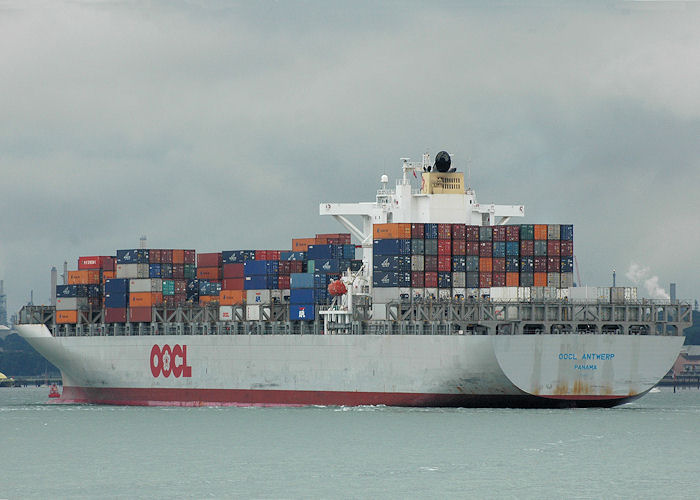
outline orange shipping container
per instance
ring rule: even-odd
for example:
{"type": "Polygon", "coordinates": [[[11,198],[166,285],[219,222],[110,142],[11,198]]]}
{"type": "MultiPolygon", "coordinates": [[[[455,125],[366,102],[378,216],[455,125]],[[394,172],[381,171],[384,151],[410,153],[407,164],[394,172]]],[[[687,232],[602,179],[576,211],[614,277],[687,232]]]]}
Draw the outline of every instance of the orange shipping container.
{"type": "Polygon", "coordinates": [[[175,249],[171,252],[173,252],[173,256],[172,263],[175,264],[184,264],[184,250],[180,249],[175,249]]]}
{"type": "Polygon", "coordinates": [[[311,245],[316,244],[316,238],[298,238],[296,239],[292,239],[292,251],[298,252],[302,251],[305,252],[308,250],[308,246],[311,245]]]}
{"type": "Polygon", "coordinates": [[[151,306],[162,304],[163,300],[163,296],[162,293],[154,292],[136,292],[130,294],[129,299],[130,307],[153,307],[151,306]]]}
{"type": "Polygon", "coordinates": [[[63,310],[59,311],[56,311],[56,324],[73,324],[77,323],[78,311],[76,310],[63,310]]]}
{"type": "Polygon", "coordinates": [[[543,272],[538,272],[534,273],[534,286],[539,287],[546,287],[547,285],[547,273],[543,272]]]}
{"type": "Polygon", "coordinates": [[[247,291],[243,290],[221,290],[219,297],[219,301],[220,305],[229,305],[242,304],[245,300],[247,291]]]}
{"type": "Polygon", "coordinates": [[[547,240],[547,225],[543,224],[537,224],[535,225],[534,226],[534,239],[537,240],[547,240]]]}
{"type": "Polygon", "coordinates": [[[373,229],[373,235],[374,239],[411,239],[411,223],[389,223],[387,224],[374,224],[373,229]]]}
{"type": "Polygon", "coordinates": [[[479,271],[482,272],[489,273],[493,271],[493,258],[487,257],[483,257],[479,259],[479,271]]]}
{"type": "Polygon", "coordinates": [[[220,301],[219,300],[219,296],[200,296],[199,299],[199,303],[202,304],[206,304],[216,302],[220,301]]]}
{"type": "Polygon", "coordinates": [[[519,285],[519,273],[515,272],[510,272],[506,273],[506,286],[509,287],[518,287],[519,285]]]}
{"type": "Polygon", "coordinates": [[[99,270],[79,270],[77,271],[68,271],[68,284],[100,284],[100,274],[99,270]]]}
{"type": "Polygon", "coordinates": [[[106,279],[114,279],[116,276],[116,272],[114,271],[103,271],[103,284],[106,279]]]}
{"type": "Polygon", "coordinates": [[[209,279],[218,280],[221,276],[221,272],[220,268],[216,267],[197,267],[197,279],[209,279]]]}

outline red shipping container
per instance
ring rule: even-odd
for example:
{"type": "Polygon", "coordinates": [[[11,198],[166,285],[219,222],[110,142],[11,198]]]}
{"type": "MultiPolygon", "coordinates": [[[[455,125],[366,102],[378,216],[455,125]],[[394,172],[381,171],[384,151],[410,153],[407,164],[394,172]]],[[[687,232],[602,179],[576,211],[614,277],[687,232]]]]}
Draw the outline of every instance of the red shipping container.
{"type": "Polygon", "coordinates": [[[520,226],[518,225],[507,225],[506,228],[506,241],[512,242],[515,241],[519,241],[520,237],[520,226]]]}
{"type": "Polygon", "coordinates": [[[549,240],[547,243],[547,254],[553,256],[558,256],[561,254],[561,250],[560,241],[558,240],[549,240]]]}
{"type": "Polygon", "coordinates": [[[434,272],[438,270],[438,256],[432,255],[426,255],[424,258],[424,271],[429,272],[434,272]]]}
{"type": "Polygon", "coordinates": [[[194,250],[184,250],[184,256],[183,254],[184,264],[195,264],[196,262],[196,251],[194,250]]]}
{"type": "MultiPolygon", "coordinates": [[[[340,242],[336,244],[350,244],[351,240],[351,237],[350,233],[327,233],[323,234],[316,234],[316,239],[335,239],[340,242]]],[[[317,243],[320,244],[322,243],[317,243]]]]}
{"type": "Polygon", "coordinates": [[[479,255],[479,242],[477,241],[467,240],[466,243],[466,255],[470,255],[477,256],[479,255]]]}
{"type": "Polygon", "coordinates": [[[290,261],[280,261],[279,263],[278,274],[281,275],[289,275],[290,273],[290,261]]]}
{"type": "Polygon", "coordinates": [[[161,250],[161,262],[167,264],[172,264],[173,262],[173,250],[171,249],[163,249],[165,250],[161,250]]]}
{"type": "Polygon", "coordinates": [[[221,278],[221,269],[218,267],[197,267],[197,278],[200,279],[217,280],[221,278]]]}
{"type": "Polygon", "coordinates": [[[438,240],[438,255],[451,255],[452,252],[451,247],[452,241],[448,239],[444,239],[446,240],[438,240]]]}
{"type": "Polygon", "coordinates": [[[492,273],[488,272],[480,272],[479,275],[479,284],[480,288],[489,288],[491,287],[493,282],[492,279],[492,273]]]}
{"type": "Polygon", "coordinates": [[[411,273],[411,286],[414,288],[424,288],[425,286],[425,277],[423,272],[419,271],[415,271],[411,273]]]}
{"type": "Polygon", "coordinates": [[[223,264],[223,278],[244,278],[244,264],[240,263],[235,263],[231,264],[223,264]]]}
{"type": "Polygon", "coordinates": [[[152,307],[129,307],[129,322],[151,322],[152,316],[152,307]]]}
{"type": "Polygon", "coordinates": [[[492,242],[480,242],[479,245],[479,255],[482,257],[490,257],[492,256],[492,252],[493,246],[492,242]]]}
{"type": "Polygon", "coordinates": [[[465,240],[466,238],[466,226],[463,224],[452,224],[452,239],[455,240],[465,240]]]}
{"type": "Polygon", "coordinates": [[[288,275],[280,275],[278,278],[278,288],[281,289],[289,289],[290,287],[290,276],[288,275]]]}
{"type": "Polygon", "coordinates": [[[519,273],[515,272],[507,272],[506,275],[506,286],[511,287],[518,287],[519,285],[519,273]]]}
{"type": "Polygon", "coordinates": [[[451,272],[451,266],[452,260],[450,255],[439,255],[438,258],[438,271],[445,272],[451,272]]]}
{"type": "Polygon", "coordinates": [[[222,262],[222,253],[201,253],[197,255],[197,267],[219,267],[222,262]]]}
{"type": "Polygon", "coordinates": [[[184,264],[172,264],[172,278],[176,279],[179,278],[184,278],[184,264]]]}
{"type": "Polygon", "coordinates": [[[532,240],[521,240],[520,243],[520,255],[523,256],[533,256],[534,254],[534,241],[532,240]]]}
{"type": "Polygon", "coordinates": [[[538,287],[542,287],[547,286],[547,273],[545,272],[535,272],[534,275],[534,286],[538,287]]]}
{"type": "Polygon", "coordinates": [[[222,290],[243,290],[245,281],[244,278],[226,278],[222,280],[222,290]]]}
{"type": "Polygon", "coordinates": [[[561,242],[560,240],[560,248],[561,256],[573,256],[573,241],[566,240],[562,240],[561,242]]]}
{"type": "Polygon", "coordinates": [[[99,269],[103,269],[103,259],[106,257],[98,256],[87,256],[85,257],[79,257],[78,262],[78,270],[99,269]]]}
{"type": "Polygon", "coordinates": [[[438,224],[438,239],[450,240],[451,238],[451,224],[438,224]]]}
{"type": "Polygon", "coordinates": [[[504,272],[494,272],[492,275],[492,286],[495,287],[505,287],[506,285],[506,273],[504,272]]]}
{"type": "Polygon", "coordinates": [[[493,270],[493,259],[489,257],[483,257],[479,259],[479,270],[483,272],[491,273],[493,270]]]}
{"type": "Polygon", "coordinates": [[[171,252],[173,252],[173,264],[184,264],[184,250],[180,249],[175,249],[171,252]]]}
{"type": "Polygon", "coordinates": [[[437,272],[426,272],[424,273],[424,277],[425,287],[428,288],[436,288],[438,284],[438,276],[437,272]]]}
{"type": "MultiPolygon", "coordinates": [[[[268,256],[270,260],[280,260],[280,255],[282,251],[278,250],[271,250],[273,251],[268,251],[268,256]]],[[[343,243],[339,243],[337,244],[341,244],[343,243]]]]}
{"type": "Polygon", "coordinates": [[[534,239],[537,240],[547,240],[547,225],[545,224],[537,224],[535,225],[534,226],[534,239]]]}
{"type": "Polygon", "coordinates": [[[555,256],[557,257],[547,257],[547,266],[546,268],[547,272],[552,273],[556,273],[560,272],[560,266],[561,260],[559,256],[555,256]]]}
{"type": "Polygon", "coordinates": [[[462,239],[458,240],[453,239],[452,244],[452,255],[465,255],[466,251],[466,246],[467,242],[466,241],[462,239]]]}
{"type": "Polygon", "coordinates": [[[105,323],[123,323],[127,322],[127,308],[105,308],[105,323]]]}
{"type": "MultiPolygon", "coordinates": [[[[497,226],[493,226],[493,241],[506,241],[506,226],[502,225],[495,225],[497,226]]],[[[499,285],[494,285],[497,286],[501,286],[499,285]]]]}
{"type": "Polygon", "coordinates": [[[269,260],[268,258],[268,254],[267,250],[255,250],[255,260],[269,260]]]}
{"type": "Polygon", "coordinates": [[[293,273],[299,273],[303,272],[303,263],[300,259],[299,261],[289,261],[290,263],[290,274],[293,273]]]}
{"type": "MultiPolygon", "coordinates": [[[[504,258],[493,258],[493,272],[505,272],[506,263],[506,259],[504,258]]],[[[496,286],[506,286],[504,285],[493,285],[496,286]]]]}
{"type": "Polygon", "coordinates": [[[424,239],[425,232],[424,229],[424,224],[422,223],[413,223],[415,224],[411,224],[411,238],[414,239],[424,239]]]}
{"type": "Polygon", "coordinates": [[[149,263],[160,263],[162,262],[161,255],[162,251],[159,249],[150,249],[149,252],[149,263]]]}
{"type": "Polygon", "coordinates": [[[479,240],[479,226],[471,225],[467,225],[466,228],[466,240],[469,241],[478,242],[479,240]]]}
{"type": "MultiPolygon", "coordinates": [[[[547,269],[547,257],[539,256],[538,257],[534,257],[534,272],[537,273],[546,273],[547,269]]],[[[547,285],[538,285],[540,286],[545,286],[547,285]]]]}
{"type": "Polygon", "coordinates": [[[186,293],[184,292],[182,293],[177,293],[173,296],[175,304],[182,304],[186,303],[187,299],[186,293]]]}
{"type": "Polygon", "coordinates": [[[187,280],[183,279],[175,279],[174,282],[174,289],[175,295],[183,293],[186,293],[187,284],[187,280]]]}

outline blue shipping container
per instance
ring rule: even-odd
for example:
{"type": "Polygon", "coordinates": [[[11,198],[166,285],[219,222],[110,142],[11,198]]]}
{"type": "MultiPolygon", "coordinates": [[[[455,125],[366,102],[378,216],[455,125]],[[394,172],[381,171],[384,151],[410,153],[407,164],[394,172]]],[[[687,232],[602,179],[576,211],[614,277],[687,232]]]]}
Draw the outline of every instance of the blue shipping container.
{"type": "Polygon", "coordinates": [[[573,229],[574,229],[573,225],[560,225],[560,239],[563,240],[569,241],[573,241],[573,229]]]}
{"type": "Polygon", "coordinates": [[[409,271],[402,271],[397,273],[397,283],[399,287],[410,287],[411,285],[411,272],[409,271]]]}
{"type": "Polygon", "coordinates": [[[342,259],[354,259],[355,257],[355,245],[349,244],[344,244],[346,245],[342,245],[343,251],[342,259]]]}
{"type": "Polygon", "coordinates": [[[56,285],[56,294],[57,298],[68,298],[77,297],[77,289],[76,285],[56,285]]]}
{"type": "MultiPolygon", "coordinates": [[[[520,273],[530,273],[534,272],[534,257],[527,256],[529,257],[520,257],[520,273]]],[[[522,286],[530,286],[528,285],[521,285],[522,286]]]]}
{"type": "Polygon", "coordinates": [[[244,290],[251,290],[268,289],[267,275],[254,275],[252,276],[246,276],[244,282],[244,290]]]}
{"type": "Polygon", "coordinates": [[[115,293],[105,295],[105,307],[110,308],[122,308],[127,307],[129,302],[128,297],[126,293],[115,293]]]}
{"type": "Polygon", "coordinates": [[[506,272],[519,272],[519,265],[520,261],[518,257],[517,257],[510,256],[506,258],[506,272]]]}
{"type": "Polygon", "coordinates": [[[149,267],[149,277],[152,278],[160,278],[161,276],[161,264],[150,264],[149,267]]]}
{"type": "Polygon", "coordinates": [[[250,276],[272,274],[278,273],[279,269],[279,262],[272,260],[249,260],[244,262],[244,276],[250,276]]]}
{"type": "Polygon", "coordinates": [[[374,271],[398,271],[398,255],[376,255],[376,253],[373,257],[373,267],[374,271]]]}
{"type": "Polygon", "coordinates": [[[290,304],[298,304],[315,303],[318,293],[315,289],[291,289],[290,292],[290,304]]]}
{"type": "Polygon", "coordinates": [[[333,258],[333,254],[332,245],[309,245],[307,251],[307,260],[324,259],[329,259],[333,258]]]}
{"type": "Polygon", "coordinates": [[[504,258],[506,255],[506,242],[496,241],[497,242],[493,242],[493,257],[496,258],[504,258]]]}
{"type": "Polygon", "coordinates": [[[568,273],[573,272],[573,257],[571,256],[564,256],[566,257],[561,257],[561,264],[560,271],[563,273],[568,273]]]}
{"type": "Polygon", "coordinates": [[[438,224],[432,223],[428,223],[424,224],[424,239],[438,239],[438,224]]]}
{"type": "Polygon", "coordinates": [[[314,274],[306,273],[291,273],[290,276],[290,288],[314,288],[314,274]]]}
{"type": "Polygon", "coordinates": [[[373,272],[373,287],[398,287],[398,277],[397,272],[373,272]]]}
{"type": "Polygon", "coordinates": [[[290,319],[293,320],[311,321],[315,320],[315,304],[290,304],[290,319]]]}
{"type": "Polygon", "coordinates": [[[107,293],[128,292],[129,288],[129,279],[107,279],[105,282],[105,292],[107,293]]]}
{"type": "Polygon", "coordinates": [[[340,261],[337,259],[316,259],[315,263],[314,272],[332,273],[340,273],[340,261]]]}
{"type": "Polygon", "coordinates": [[[124,264],[137,263],[137,257],[138,249],[129,249],[125,250],[116,250],[116,262],[119,264],[124,264]]]}
{"type": "Polygon", "coordinates": [[[506,256],[519,256],[519,242],[517,241],[508,241],[510,242],[506,242],[506,256]]]}
{"type": "Polygon", "coordinates": [[[307,260],[307,256],[306,252],[298,252],[286,251],[280,253],[280,261],[288,261],[307,260]]]}

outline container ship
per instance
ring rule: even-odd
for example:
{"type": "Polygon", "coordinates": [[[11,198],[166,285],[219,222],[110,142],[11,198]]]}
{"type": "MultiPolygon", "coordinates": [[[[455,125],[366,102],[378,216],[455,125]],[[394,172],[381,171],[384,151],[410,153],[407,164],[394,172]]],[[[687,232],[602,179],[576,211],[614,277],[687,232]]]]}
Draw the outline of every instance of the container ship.
{"type": "Polygon", "coordinates": [[[383,174],[374,202],[319,204],[320,215],[334,217],[348,232],[293,239],[288,250],[229,250],[202,254],[188,249],[126,249],[109,256],[83,256],[56,289],[56,306],[25,306],[20,312],[19,333],[62,372],[63,392],[56,402],[131,405],[351,405],[533,407],[614,406],[641,396],[657,384],[672,366],[684,341],[681,330],[690,325],[691,304],[638,298],[634,288],[574,286],[574,226],[563,224],[515,224],[510,221],[526,214],[523,205],[481,204],[444,151],[433,159],[426,154],[419,163],[402,159],[402,174],[391,187],[383,174]]]}

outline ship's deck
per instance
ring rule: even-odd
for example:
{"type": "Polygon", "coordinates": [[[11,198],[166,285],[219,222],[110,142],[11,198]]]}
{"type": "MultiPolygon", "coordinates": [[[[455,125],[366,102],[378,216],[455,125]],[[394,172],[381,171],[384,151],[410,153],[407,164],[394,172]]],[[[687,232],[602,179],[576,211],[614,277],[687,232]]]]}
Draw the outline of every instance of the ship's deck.
{"type": "Polygon", "coordinates": [[[538,300],[493,301],[486,299],[461,300],[396,301],[386,304],[386,320],[369,320],[371,308],[365,304],[356,305],[351,321],[344,323],[324,322],[320,317],[313,321],[289,321],[289,306],[282,304],[260,305],[260,321],[253,321],[246,319],[246,305],[233,306],[232,321],[220,321],[218,306],[187,305],[176,307],[154,307],[152,321],[147,323],[104,323],[104,309],[87,308],[79,311],[77,324],[56,324],[56,308],[49,306],[25,306],[20,312],[20,324],[45,324],[54,336],[189,335],[225,335],[258,334],[263,335],[308,334],[455,335],[569,334],[678,335],[691,324],[692,305],[682,302],[638,300],[616,303],[596,301],[538,300]]]}

